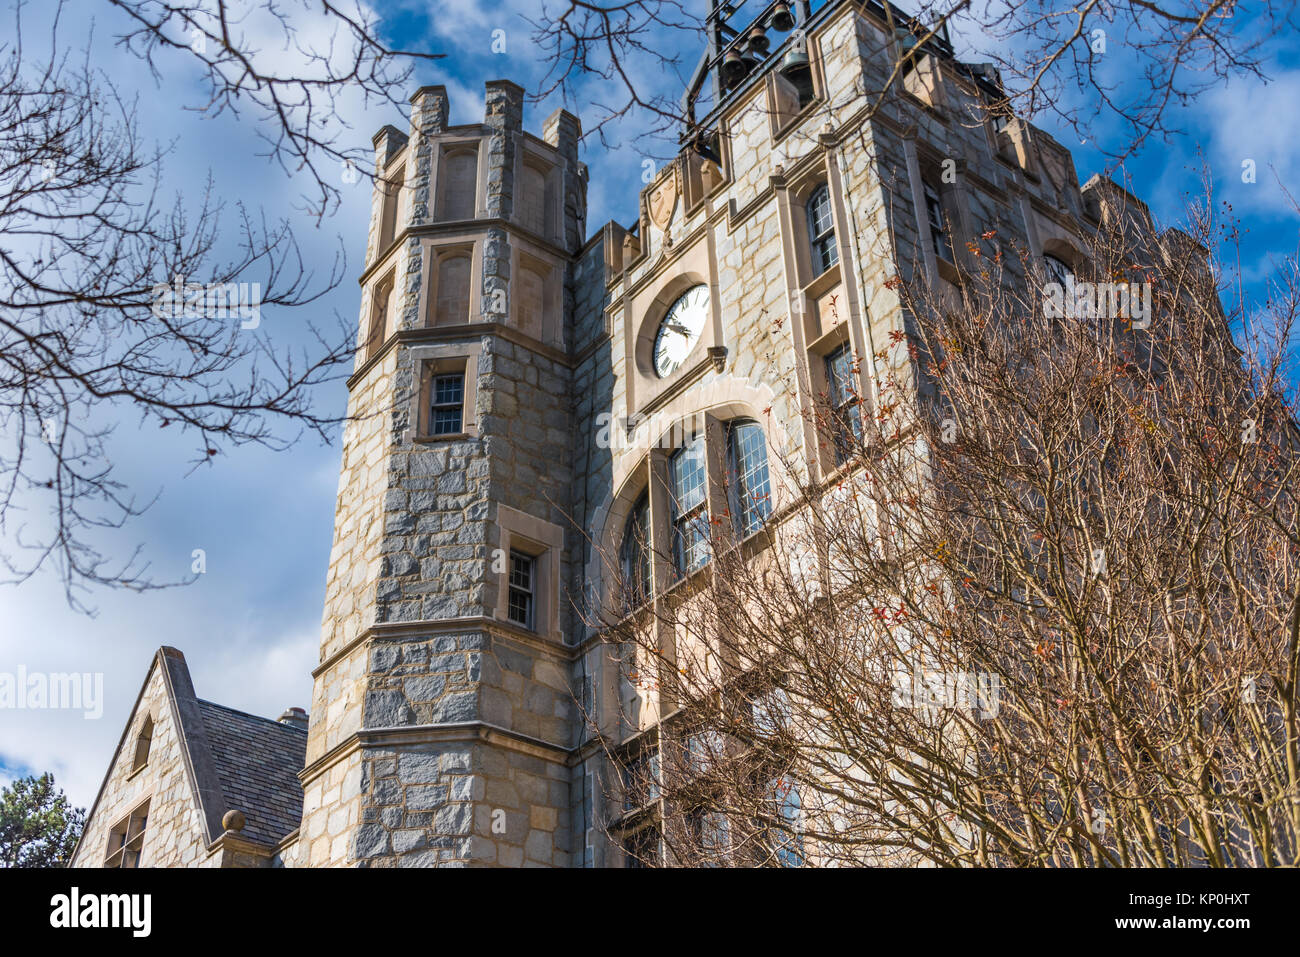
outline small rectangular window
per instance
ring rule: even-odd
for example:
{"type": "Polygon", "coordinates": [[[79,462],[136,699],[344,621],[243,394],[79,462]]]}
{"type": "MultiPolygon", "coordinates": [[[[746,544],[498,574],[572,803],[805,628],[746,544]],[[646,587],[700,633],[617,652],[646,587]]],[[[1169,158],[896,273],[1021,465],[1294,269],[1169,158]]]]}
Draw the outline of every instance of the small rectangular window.
{"type": "Polygon", "coordinates": [[[535,559],[517,551],[511,550],[510,559],[507,614],[510,621],[530,629],[534,628],[535,584],[535,559]]]}
{"type": "Polygon", "coordinates": [[[442,374],[433,376],[430,397],[430,434],[435,435],[452,435],[461,433],[463,428],[464,374],[442,374]]]}

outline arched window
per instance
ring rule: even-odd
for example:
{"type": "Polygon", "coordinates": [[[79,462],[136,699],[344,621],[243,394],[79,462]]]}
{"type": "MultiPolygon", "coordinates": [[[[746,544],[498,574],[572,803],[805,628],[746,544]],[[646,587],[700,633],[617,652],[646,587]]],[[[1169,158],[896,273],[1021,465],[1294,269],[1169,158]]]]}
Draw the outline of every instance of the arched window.
{"type": "Polygon", "coordinates": [[[145,766],[148,760],[151,745],[153,730],[153,724],[151,716],[146,717],[136,741],[132,770],[134,772],[145,766]]]}
{"type": "Polygon", "coordinates": [[[435,325],[462,324],[470,321],[469,304],[471,261],[468,255],[456,254],[442,256],[438,263],[436,282],[435,325]]]}
{"type": "Polygon", "coordinates": [[[825,361],[828,391],[827,396],[830,408],[832,441],[836,466],[841,465],[849,459],[861,441],[863,435],[860,404],[857,388],[852,350],[849,343],[844,343],[827,355],[825,361]]]}
{"type": "Polygon", "coordinates": [[[545,235],[547,231],[547,177],[544,171],[529,163],[525,163],[522,167],[517,195],[520,223],[526,228],[540,235],[545,235]]]}
{"type": "Polygon", "coordinates": [[[1072,284],[1075,280],[1075,274],[1073,268],[1061,258],[1050,254],[1045,254],[1043,258],[1048,281],[1057,283],[1064,287],[1068,284],[1072,284]]]}
{"type": "Polygon", "coordinates": [[[635,606],[648,597],[651,591],[650,511],[648,494],[643,493],[633,506],[626,523],[621,550],[622,573],[628,592],[629,604],[635,606]]]}
{"type": "Polygon", "coordinates": [[[827,184],[822,184],[814,190],[807,203],[808,226],[813,268],[818,276],[838,262],[838,250],[836,245],[830,196],[827,184]]]}
{"type": "Polygon", "coordinates": [[[367,359],[376,355],[387,339],[394,287],[393,275],[391,273],[376,285],[372,294],[370,325],[367,334],[365,351],[367,359]]]}
{"type": "Polygon", "coordinates": [[[731,506],[738,536],[743,538],[758,530],[771,511],[771,496],[765,439],[762,427],[754,420],[744,419],[728,423],[728,483],[732,501],[731,506]]]}
{"type": "Polygon", "coordinates": [[[471,150],[461,150],[443,155],[439,175],[440,179],[439,188],[441,207],[440,219],[445,221],[473,219],[475,211],[478,158],[477,153],[471,150]]]}
{"type": "Polygon", "coordinates": [[[683,576],[706,564],[709,558],[708,512],[706,490],[706,448],[703,434],[697,434],[672,456],[669,463],[674,562],[678,576],[683,576]]]}
{"type": "Polygon", "coordinates": [[[772,795],[776,811],[782,822],[779,828],[773,828],[772,841],[773,851],[779,864],[784,867],[798,867],[804,864],[803,842],[801,833],[802,819],[801,797],[796,783],[788,777],[782,776],[771,781],[772,795]]]}

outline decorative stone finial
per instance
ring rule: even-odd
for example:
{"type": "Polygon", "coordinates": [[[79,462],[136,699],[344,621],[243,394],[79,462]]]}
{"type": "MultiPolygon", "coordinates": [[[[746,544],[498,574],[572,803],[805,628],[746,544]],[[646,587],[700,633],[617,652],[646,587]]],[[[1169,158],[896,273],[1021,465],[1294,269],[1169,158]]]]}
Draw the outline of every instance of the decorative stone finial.
{"type": "Polygon", "coordinates": [[[222,825],[225,830],[237,832],[243,830],[246,824],[246,818],[243,812],[238,810],[230,810],[223,816],[222,825]]]}

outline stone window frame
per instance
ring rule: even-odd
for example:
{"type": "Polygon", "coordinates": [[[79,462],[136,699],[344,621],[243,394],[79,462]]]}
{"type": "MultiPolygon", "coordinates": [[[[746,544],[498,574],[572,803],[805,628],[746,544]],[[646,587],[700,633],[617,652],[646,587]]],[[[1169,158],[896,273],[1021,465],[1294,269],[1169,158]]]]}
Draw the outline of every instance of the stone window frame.
{"type": "Polygon", "coordinates": [[[447,182],[442,174],[444,163],[454,155],[471,153],[476,157],[474,195],[470,219],[481,218],[485,211],[485,185],[487,177],[487,158],[490,151],[482,148],[481,136],[451,137],[444,136],[439,139],[433,169],[431,187],[433,222],[459,222],[467,220],[448,218],[445,211],[447,182]]]}
{"type": "Polygon", "coordinates": [[[517,173],[515,181],[517,187],[522,187],[524,167],[531,167],[543,175],[543,222],[540,232],[523,222],[518,194],[515,199],[512,219],[519,228],[550,243],[561,243],[562,223],[562,168],[556,157],[548,150],[544,151],[536,143],[526,140],[519,147],[517,155],[517,173]]]}
{"type": "Polygon", "coordinates": [[[452,234],[435,239],[421,239],[421,275],[420,298],[418,306],[418,324],[424,328],[435,328],[438,262],[443,256],[469,254],[470,264],[468,313],[464,323],[449,324],[438,328],[449,328],[478,321],[482,310],[482,235],[468,232],[452,234]]]}
{"type": "Polygon", "coordinates": [[[367,310],[368,318],[362,350],[365,362],[371,361],[383,349],[391,335],[395,324],[392,320],[396,305],[397,290],[396,283],[396,267],[387,270],[373,281],[369,287],[367,310]],[[383,316],[377,314],[380,301],[379,293],[388,286],[388,296],[383,316]]]}
{"type": "Polygon", "coordinates": [[[511,244],[509,323],[516,331],[523,332],[520,317],[520,299],[515,283],[515,278],[521,278],[525,268],[543,276],[543,301],[540,306],[541,314],[540,334],[535,341],[561,349],[565,346],[563,335],[563,274],[561,264],[537,247],[521,240],[511,244]]]}
{"type": "Polygon", "coordinates": [[[136,806],[109,829],[103,867],[108,868],[139,868],[143,853],[143,844],[146,836],[151,799],[147,799],[136,806]],[[126,864],[128,852],[133,855],[132,863],[126,864]]]}
{"type": "MultiPolygon", "coordinates": [[[[804,47],[809,59],[810,77],[812,84],[812,94],[807,103],[798,103],[798,89],[776,69],[770,69],[764,77],[765,100],[770,132],[773,144],[778,143],[801,125],[801,121],[814,113],[825,101],[826,84],[822,72],[821,44],[805,33],[804,38],[804,47]],[[788,98],[792,92],[795,98],[792,106],[788,98]],[[781,84],[785,85],[790,90],[783,89],[781,84]]],[[[795,49],[792,43],[789,49],[795,49]]]]}
{"type": "Polygon", "coordinates": [[[560,580],[564,533],[560,526],[506,505],[497,505],[495,549],[505,562],[490,562],[489,567],[496,579],[493,617],[511,627],[525,630],[559,643],[564,643],[560,625],[560,580]],[[509,555],[514,550],[534,559],[534,595],[533,628],[527,628],[513,621],[508,614],[509,574],[510,568],[509,555]]]}
{"type": "Polygon", "coordinates": [[[135,738],[135,746],[132,757],[131,777],[141,771],[148,765],[148,761],[151,750],[153,734],[156,727],[152,714],[146,714],[141,724],[140,729],[135,738]]]}
{"type": "MultiPolygon", "coordinates": [[[[827,368],[828,358],[841,348],[853,349],[848,322],[842,322],[808,346],[808,365],[810,390],[818,411],[816,419],[818,446],[815,457],[820,467],[820,473],[824,478],[833,475],[847,464],[836,461],[834,412],[830,398],[830,384],[827,368]]],[[[852,381],[859,398],[858,413],[860,428],[868,415],[866,397],[863,392],[861,371],[852,381]]],[[[853,353],[860,369],[868,364],[860,354],[853,353]]]]}
{"type": "Polygon", "coordinates": [[[412,423],[403,434],[403,443],[428,443],[475,438],[478,434],[478,421],[476,409],[479,359],[482,349],[481,340],[471,342],[410,346],[411,359],[414,365],[417,382],[409,401],[407,422],[412,423]],[[432,381],[438,375],[458,372],[464,374],[462,432],[433,436],[430,412],[432,381]]]}
{"type": "Polygon", "coordinates": [[[960,179],[966,168],[964,159],[943,156],[928,147],[919,147],[910,139],[906,144],[914,205],[918,241],[931,282],[941,278],[955,285],[961,285],[961,269],[964,251],[963,238],[970,238],[972,231],[967,211],[969,204],[960,179]],[[930,212],[925,193],[927,185],[937,198],[947,229],[947,246],[952,258],[943,258],[935,252],[935,243],[930,224],[930,212]],[[944,159],[954,159],[957,182],[944,183],[942,173],[944,159]]]}
{"type": "Polygon", "coordinates": [[[377,179],[377,189],[380,194],[379,207],[379,219],[375,257],[376,261],[382,258],[392,246],[400,232],[399,226],[401,219],[401,195],[405,185],[406,152],[404,148],[385,165],[381,175],[377,179]]]}

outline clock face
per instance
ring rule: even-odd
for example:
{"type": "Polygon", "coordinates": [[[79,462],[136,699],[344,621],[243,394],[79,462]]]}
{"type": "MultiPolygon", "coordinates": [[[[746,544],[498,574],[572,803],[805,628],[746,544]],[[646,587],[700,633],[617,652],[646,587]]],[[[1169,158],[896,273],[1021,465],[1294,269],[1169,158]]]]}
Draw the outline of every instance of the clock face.
{"type": "Polygon", "coordinates": [[[656,336],[653,353],[654,366],[659,378],[667,377],[679,368],[697,343],[708,317],[709,309],[709,293],[707,285],[699,284],[689,289],[674,302],[660,323],[656,336]]]}

